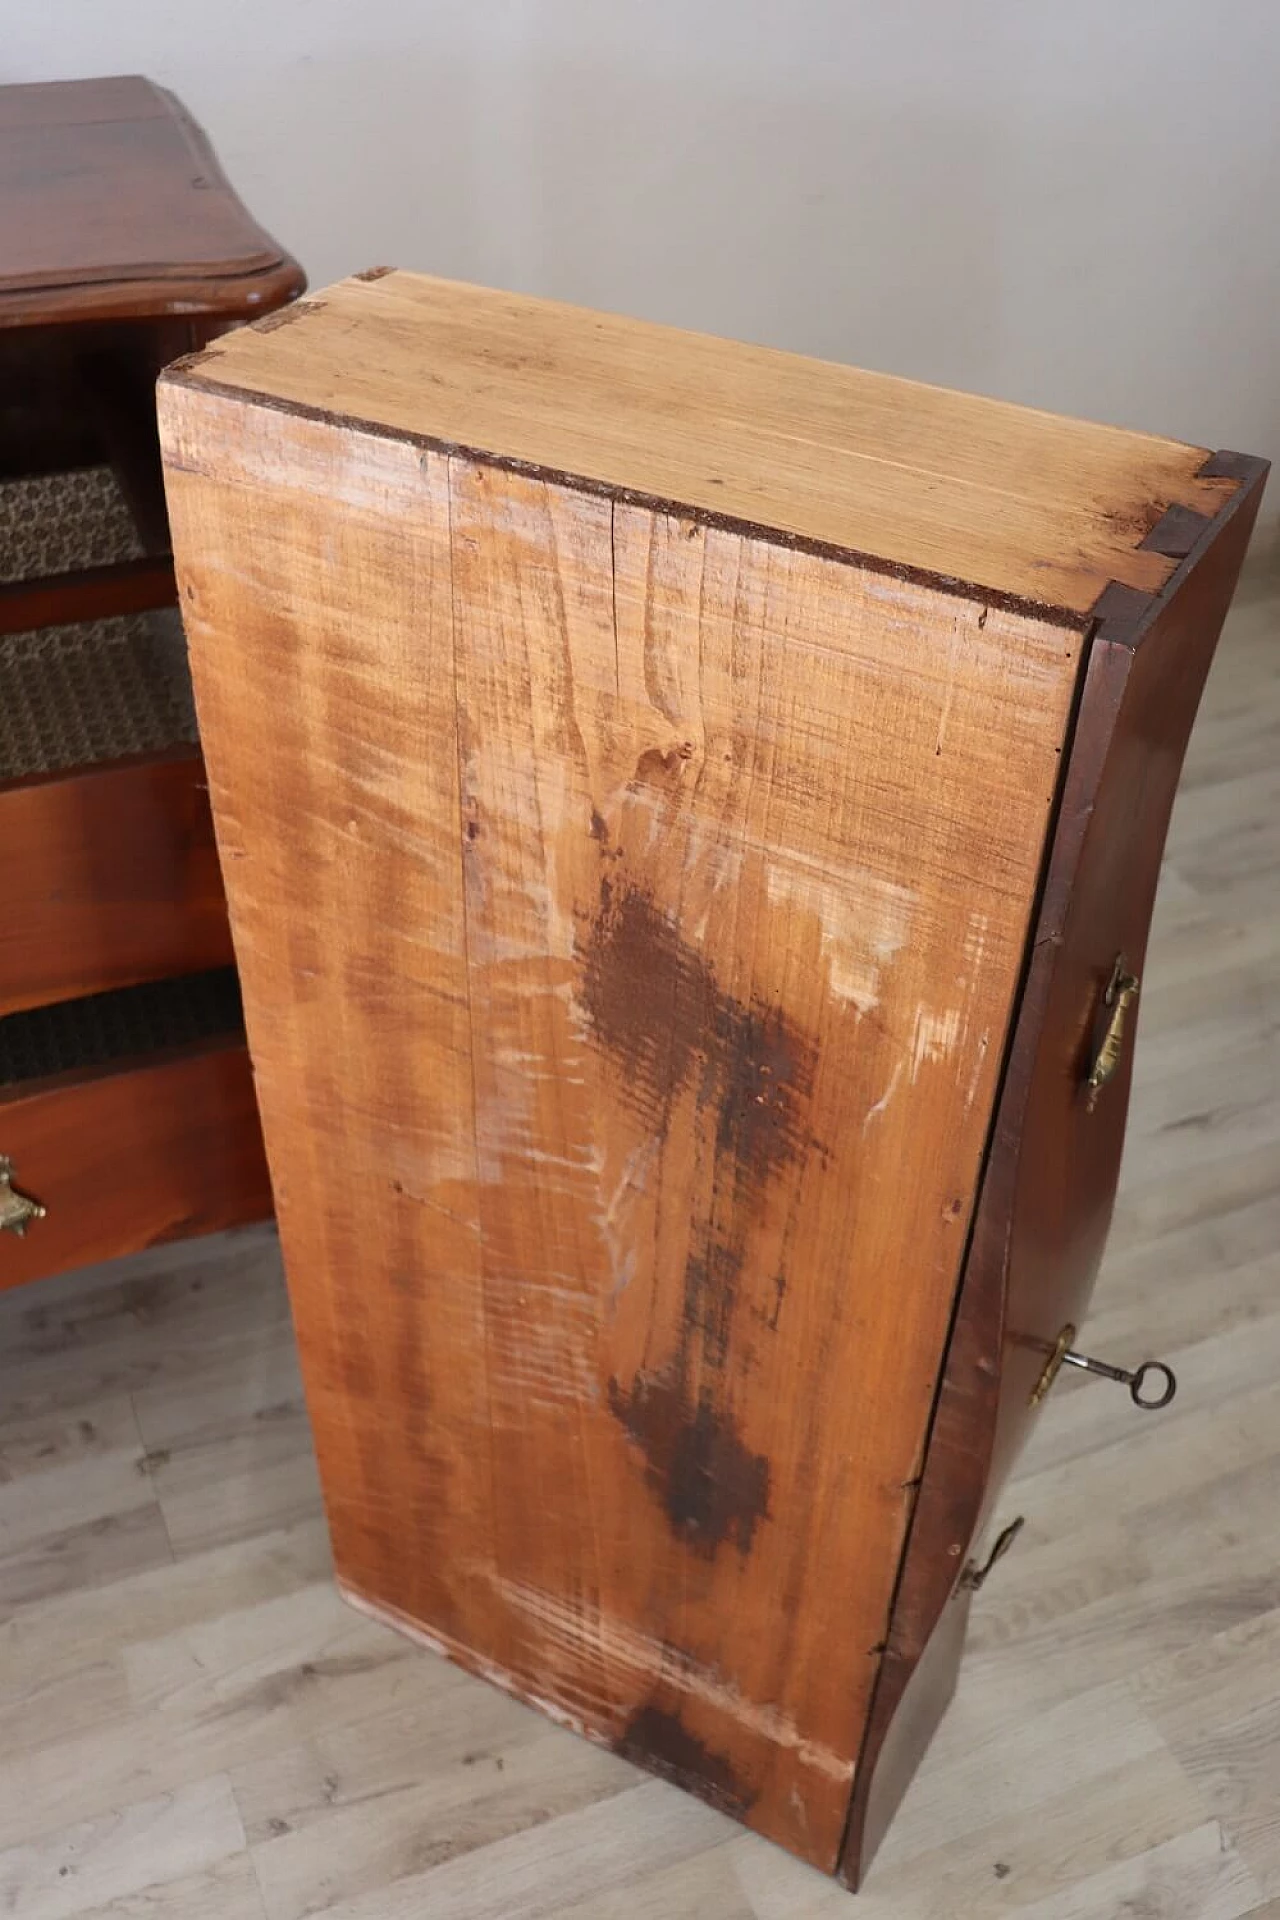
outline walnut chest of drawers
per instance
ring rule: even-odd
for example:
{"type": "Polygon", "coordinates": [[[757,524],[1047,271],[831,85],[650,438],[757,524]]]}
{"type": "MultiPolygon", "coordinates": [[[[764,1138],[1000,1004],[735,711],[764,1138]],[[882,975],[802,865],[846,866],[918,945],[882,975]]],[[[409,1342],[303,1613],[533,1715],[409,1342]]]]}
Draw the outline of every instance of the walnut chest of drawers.
{"type": "Polygon", "coordinates": [[[1180,758],[1262,489],[1263,463],[594,313],[383,271],[347,282],[168,371],[160,411],[180,586],[253,1060],[340,1582],[352,1599],[855,1882],[950,1694],[991,1500],[1087,1305],[1117,1178],[1144,941],[1180,758]]]}
{"type": "Polygon", "coordinates": [[[175,97],[138,75],[0,87],[0,1032],[0,1289],[176,1237],[263,1218],[270,1200],[187,674],[156,443],[153,385],[161,365],[233,325],[278,308],[304,285],[300,269],[255,222],[229,187],[203,134],[175,97]]]}

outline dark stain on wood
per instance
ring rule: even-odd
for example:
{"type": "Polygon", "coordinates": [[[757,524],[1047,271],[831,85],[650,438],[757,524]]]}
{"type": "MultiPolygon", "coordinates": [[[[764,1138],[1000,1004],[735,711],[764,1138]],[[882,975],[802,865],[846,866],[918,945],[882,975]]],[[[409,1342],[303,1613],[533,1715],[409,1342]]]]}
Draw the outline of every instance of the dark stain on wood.
{"type": "Polygon", "coordinates": [[[768,1511],[770,1472],[767,1457],[752,1453],[743,1443],[727,1413],[713,1404],[709,1391],[702,1393],[691,1412],[687,1385],[677,1369],[671,1374],[639,1372],[628,1393],[611,1377],[608,1389],[610,1409],[646,1456],[646,1479],[662,1501],[674,1532],[707,1559],[728,1539],[745,1555],[751,1548],[755,1527],[768,1511]]]}
{"type": "Polygon", "coordinates": [[[710,1749],[684,1726],[676,1714],[650,1703],[636,1711],[614,1744],[616,1751],[652,1772],[693,1793],[720,1810],[743,1819],[757,1796],[740,1779],[727,1757],[710,1749]]]}
{"type": "Polygon", "coordinates": [[[799,1158],[812,1142],[801,1123],[801,1107],[811,1093],[815,1060],[813,1046],[801,1040],[777,1008],[744,1007],[718,994],[709,1060],[717,1106],[716,1150],[730,1159],[736,1180],[762,1184],[784,1165],[799,1158]]]}
{"type": "Polygon", "coordinates": [[[601,881],[598,910],[584,947],[581,998],[593,1035],[619,1068],[624,1098],[663,1131],[672,1100],[690,1080],[714,1018],[718,996],[714,978],[702,957],[684,942],[676,926],[642,889],[606,878],[601,881]]]}
{"type": "Polygon", "coordinates": [[[689,1253],[684,1276],[684,1326],[686,1335],[698,1336],[704,1360],[714,1369],[722,1368],[727,1360],[733,1316],[737,1301],[737,1285],[744,1261],[744,1251],[740,1246],[726,1243],[707,1233],[701,1245],[689,1253]]]}
{"type": "MultiPolygon", "coordinates": [[[[713,1199],[707,1219],[696,1221],[685,1268],[682,1313],[675,1351],[666,1365],[637,1373],[629,1389],[610,1381],[609,1406],[646,1458],[646,1476],[678,1537],[711,1558],[726,1541],[748,1553],[756,1524],[768,1510],[769,1462],[741,1440],[727,1396],[735,1321],[753,1218],[772,1179],[815,1144],[803,1123],[816,1065],[816,1049],[774,1006],[744,1005],[721,988],[711,967],[646,890],[615,875],[601,879],[597,913],[582,944],[581,1000],[593,1036],[618,1069],[622,1098],[662,1140],[677,1096],[692,1088],[699,1113],[708,1115],[700,1148],[713,1162],[713,1199]]],[[[764,1319],[775,1331],[786,1282],[778,1276],[764,1319]]]]}
{"type": "Polygon", "coordinates": [[[735,1181],[750,1186],[761,1184],[812,1144],[801,1120],[812,1086],[817,1050],[776,1008],[742,1004],[721,989],[709,964],[682,936],[677,925],[642,888],[606,877],[601,881],[598,910],[584,945],[581,997],[593,1035],[619,1067],[626,1099],[663,1130],[673,1100],[698,1072],[700,1105],[716,1108],[715,1152],[731,1160],[735,1181]]]}

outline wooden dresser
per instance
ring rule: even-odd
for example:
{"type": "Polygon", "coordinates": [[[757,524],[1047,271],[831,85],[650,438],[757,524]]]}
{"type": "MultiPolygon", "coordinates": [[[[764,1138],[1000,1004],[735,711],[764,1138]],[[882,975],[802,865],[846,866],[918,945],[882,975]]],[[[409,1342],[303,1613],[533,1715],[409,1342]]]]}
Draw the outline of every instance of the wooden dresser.
{"type": "MultiPolygon", "coordinates": [[[[951,1692],[971,1598],[987,1573],[986,1515],[1038,1404],[1077,1347],[1117,1180],[1147,927],[1182,752],[1262,491],[1263,463],[635,322],[379,270],[171,367],[161,383],[161,423],[182,599],[273,1183],[340,1583],[353,1601],[740,1818],[827,1871],[856,1883],[951,1692]]],[[[1144,1369],[1134,1396],[1159,1403],[1173,1382],[1144,1369]]]]}
{"type": "Polygon", "coordinates": [[[302,288],[302,272],[250,218],[225,181],[203,135],[172,96],[139,77],[0,88],[0,897],[0,1288],[170,1237],[263,1217],[271,1209],[174,587],[154,419],[154,382],[161,365],[233,325],[279,308],[302,288]]]}

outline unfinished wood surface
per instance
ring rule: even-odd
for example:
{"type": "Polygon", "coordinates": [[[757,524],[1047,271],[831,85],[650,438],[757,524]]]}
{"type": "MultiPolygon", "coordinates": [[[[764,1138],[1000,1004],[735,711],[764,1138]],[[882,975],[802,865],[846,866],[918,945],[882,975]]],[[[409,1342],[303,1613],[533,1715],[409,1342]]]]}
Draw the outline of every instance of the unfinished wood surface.
{"type": "Polygon", "coordinates": [[[346,1589],[827,1866],[834,1864],[968,1220],[1074,681],[1079,637],[1062,626],[557,484],[175,386],[164,401],[176,546],[250,1035],[340,1576],[346,1589]]]}
{"type": "Polygon", "coordinates": [[[0,1888],[23,1920],[423,1920],[1119,1920],[1273,1920],[1280,1911],[1280,1724],[1274,1702],[1280,1631],[1274,1500],[1280,1445],[1280,924],[1273,908],[1280,851],[1280,597],[1248,597],[1232,614],[1187,761],[1143,984],[1143,1020],[1122,1196],[1086,1336],[1103,1353],[1165,1352],[1180,1371],[1180,1395],[1164,1417],[1141,1425],[1121,1391],[1082,1377],[1056,1387],[998,1517],[1029,1516],[1019,1544],[976,1598],[958,1699],[857,1899],[709,1809],[595,1749],[344,1607],[332,1590],[318,1492],[300,1457],[301,1393],[274,1241],[266,1230],[170,1249],[4,1296],[0,1310],[0,1888]]]}
{"type": "Polygon", "coordinates": [[[402,272],[343,281],[277,318],[227,336],[179,378],[273,396],[278,403],[379,425],[438,447],[476,451],[682,506],[701,516],[726,517],[1047,607],[1086,613],[1110,580],[1156,591],[1174,570],[1172,559],[1141,544],[1171,504],[1212,515],[1234,489],[1229,478],[1201,475],[1206,450],[761,348],[402,272]]]}

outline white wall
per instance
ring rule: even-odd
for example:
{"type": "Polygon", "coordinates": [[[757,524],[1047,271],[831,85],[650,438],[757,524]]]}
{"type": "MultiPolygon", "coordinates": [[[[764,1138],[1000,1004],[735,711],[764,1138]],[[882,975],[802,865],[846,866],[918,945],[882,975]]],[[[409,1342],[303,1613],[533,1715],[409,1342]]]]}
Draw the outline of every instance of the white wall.
{"type": "Polygon", "coordinates": [[[392,263],[536,291],[808,351],[1225,447],[1280,456],[1280,0],[509,0],[1,0],[0,79],[25,80],[142,70],[177,90],[204,124],[248,205],[301,257],[316,285],[368,264],[392,263]]]}

